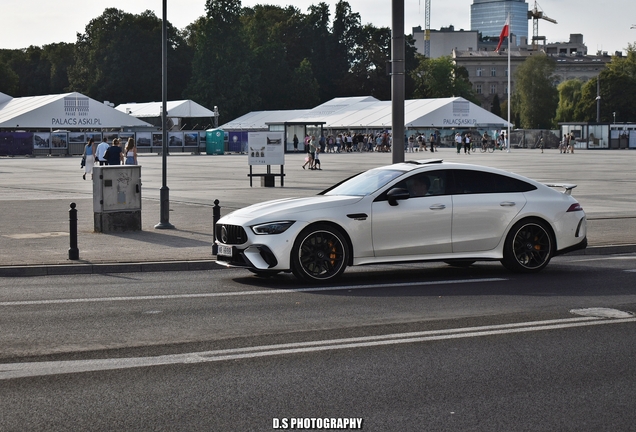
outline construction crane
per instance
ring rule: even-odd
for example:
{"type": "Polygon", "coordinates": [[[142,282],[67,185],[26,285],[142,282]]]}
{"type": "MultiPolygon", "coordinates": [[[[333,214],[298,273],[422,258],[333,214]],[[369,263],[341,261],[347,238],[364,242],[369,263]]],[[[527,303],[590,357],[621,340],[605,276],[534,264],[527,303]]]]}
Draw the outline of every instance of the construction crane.
{"type": "Polygon", "coordinates": [[[425,0],[425,24],[424,47],[424,54],[426,58],[430,58],[430,16],[431,0],[425,0]]]}
{"type": "Polygon", "coordinates": [[[527,15],[528,19],[533,19],[533,26],[532,49],[534,51],[536,51],[538,46],[538,41],[542,40],[545,45],[546,36],[538,36],[538,20],[541,19],[557,24],[557,21],[551,18],[544,14],[542,10],[541,11],[538,4],[535,0],[533,9],[528,11],[527,15]]]}

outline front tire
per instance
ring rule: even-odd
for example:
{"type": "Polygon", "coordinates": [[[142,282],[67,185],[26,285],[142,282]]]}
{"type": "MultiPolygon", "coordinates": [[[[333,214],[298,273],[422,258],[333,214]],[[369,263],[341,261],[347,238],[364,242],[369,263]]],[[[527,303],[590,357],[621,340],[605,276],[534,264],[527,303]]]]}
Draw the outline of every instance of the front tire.
{"type": "Polygon", "coordinates": [[[308,282],[315,283],[334,280],[344,272],[349,258],[349,248],[344,236],[338,228],[324,224],[318,224],[309,227],[302,231],[297,237],[292,250],[291,267],[293,274],[298,278],[308,282]]]}
{"type": "Polygon", "coordinates": [[[508,234],[504,247],[504,256],[501,262],[508,269],[512,271],[527,273],[537,272],[546,267],[554,253],[555,245],[551,231],[545,222],[538,220],[524,220],[514,225],[508,234]]]}

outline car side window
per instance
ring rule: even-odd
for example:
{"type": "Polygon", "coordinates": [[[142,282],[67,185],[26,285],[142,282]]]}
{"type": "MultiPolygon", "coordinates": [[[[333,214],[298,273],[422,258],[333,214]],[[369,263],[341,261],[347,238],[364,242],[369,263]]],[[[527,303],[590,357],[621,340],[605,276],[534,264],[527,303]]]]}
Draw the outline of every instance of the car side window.
{"type": "Polygon", "coordinates": [[[446,170],[439,170],[415,174],[397,183],[394,187],[408,190],[411,197],[435,196],[440,195],[445,195],[447,187],[446,176],[446,170]]]}
{"type": "Polygon", "coordinates": [[[474,170],[453,170],[453,177],[454,183],[453,194],[473,194],[496,193],[503,193],[526,192],[536,189],[534,185],[528,183],[508,176],[492,173],[474,170]]]}

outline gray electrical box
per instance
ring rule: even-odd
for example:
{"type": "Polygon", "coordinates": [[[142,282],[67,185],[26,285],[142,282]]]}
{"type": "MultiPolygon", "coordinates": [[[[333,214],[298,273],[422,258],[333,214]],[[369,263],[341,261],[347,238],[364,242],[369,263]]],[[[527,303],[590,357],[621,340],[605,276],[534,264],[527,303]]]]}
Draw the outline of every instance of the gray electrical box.
{"type": "Polygon", "coordinates": [[[96,232],[141,231],[141,165],[119,165],[117,166],[101,166],[93,168],[93,196],[94,228],[96,232]]]}

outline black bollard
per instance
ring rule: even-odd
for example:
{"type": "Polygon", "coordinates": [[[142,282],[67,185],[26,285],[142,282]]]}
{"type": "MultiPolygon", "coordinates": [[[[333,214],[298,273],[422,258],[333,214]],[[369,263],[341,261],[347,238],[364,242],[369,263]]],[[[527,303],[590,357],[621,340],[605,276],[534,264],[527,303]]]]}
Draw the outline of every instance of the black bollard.
{"type": "Polygon", "coordinates": [[[72,202],[70,205],[69,216],[70,243],[69,254],[69,260],[79,260],[79,251],[77,243],[77,215],[76,204],[72,202]]]}
{"type": "Polygon", "coordinates": [[[212,253],[213,255],[217,255],[218,251],[218,246],[216,243],[216,225],[218,221],[220,218],[220,211],[221,207],[219,205],[219,201],[217,198],[214,202],[213,213],[213,240],[212,253]]]}

